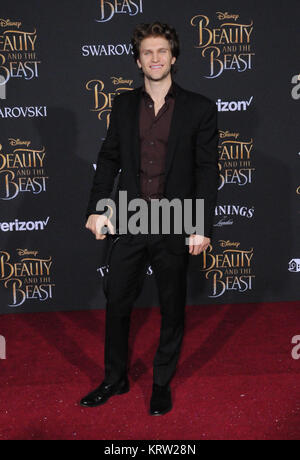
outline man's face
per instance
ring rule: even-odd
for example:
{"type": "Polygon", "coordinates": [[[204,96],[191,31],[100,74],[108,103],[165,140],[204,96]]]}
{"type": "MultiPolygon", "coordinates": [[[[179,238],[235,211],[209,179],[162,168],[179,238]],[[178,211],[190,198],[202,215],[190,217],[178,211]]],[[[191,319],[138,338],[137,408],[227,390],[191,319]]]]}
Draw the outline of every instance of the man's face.
{"type": "Polygon", "coordinates": [[[153,81],[160,81],[164,79],[169,75],[171,70],[171,65],[175,64],[176,58],[172,57],[171,48],[168,40],[163,37],[149,37],[142,40],[140,47],[140,55],[137,61],[138,66],[143,72],[146,78],[153,81]]]}

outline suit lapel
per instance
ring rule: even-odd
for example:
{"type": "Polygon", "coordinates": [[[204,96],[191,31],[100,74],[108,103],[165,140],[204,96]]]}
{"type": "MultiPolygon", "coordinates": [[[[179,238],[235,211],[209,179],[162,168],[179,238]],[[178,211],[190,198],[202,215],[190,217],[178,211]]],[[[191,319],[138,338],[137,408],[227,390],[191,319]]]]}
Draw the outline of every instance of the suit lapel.
{"type": "MultiPolygon", "coordinates": [[[[180,135],[180,129],[186,117],[185,108],[185,103],[186,95],[184,90],[174,82],[176,93],[174,108],[171,123],[167,147],[165,170],[165,179],[166,179],[171,167],[175,152],[178,138],[180,135]]],[[[135,97],[132,107],[133,111],[131,115],[133,120],[132,127],[133,158],[135,174],[135,176],[139,187],[139,178],[138,174],[140,169],[140,136],[139,121],[140,103],[142,95],[142,86],[136,89],[134,97],[135,97]]]]}
{"type": "Polygon", "coordinates": [[[139,119],[140,105],[142,94],[142,87],[138,87],[136,91],[135,98],[133,105],[133,109],[132,118],[133,121],[132,126],[132,139],[133,153],[133,157],[135,176],[137,183],[139,189],[140,187],[140,180],[138,175],[140,168],[140,136],[139,119]]]}
{"type": "Polygon", "coordinates": [[[185,91],[178,85],[174,82],[176,92],[176,96],[175,100],[174,109],[172,117],[169,135],[167,147],[166,161],[165,168],[165,181],[166,179],[171,167],[175,152],[178,139],[180,135],[180,128],[183,124],[186,116],[185,109],[185,97],[186,99],[185,91]]]}

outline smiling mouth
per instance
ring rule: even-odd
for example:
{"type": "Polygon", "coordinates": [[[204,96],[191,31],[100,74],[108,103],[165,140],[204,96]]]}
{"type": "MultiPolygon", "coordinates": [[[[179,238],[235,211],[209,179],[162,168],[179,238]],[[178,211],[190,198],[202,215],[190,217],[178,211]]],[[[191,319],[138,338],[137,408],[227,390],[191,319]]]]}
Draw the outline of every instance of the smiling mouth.
{"type": "Polygon", "coordinates": [[[149,67],[153,70],[158,70],[162,68],[164,66],[160,65],[154,65],[149,67]]]}

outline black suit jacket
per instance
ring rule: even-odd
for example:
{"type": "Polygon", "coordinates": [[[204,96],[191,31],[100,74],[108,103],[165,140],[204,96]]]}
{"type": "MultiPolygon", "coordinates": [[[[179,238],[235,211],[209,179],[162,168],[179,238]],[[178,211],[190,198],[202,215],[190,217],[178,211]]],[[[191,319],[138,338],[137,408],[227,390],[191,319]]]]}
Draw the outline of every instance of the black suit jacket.
{"type": "MultiPolygon", "coordinates": [[[[181,201],[187,198],[201,198],[205,200],[205,213],[204,232],[206,237],[211,237],[214,212],[216,204],[219,175],[218,168],[218,148],[217,109],[216,104],[205,96],[186,90],[175,83],[176,96],[167,149],[165,172],[165,182],[164,197],[170,200],[178,197],[181,201]]],[[[140,197],[140,179],[139,175],[140,163],[139,116],[140,101],[142,96],[141,87],[134,90],[123,93],[115,97],[112,109],[109,127],[106,138],[100,150],[86,214],[86,219],[90,214],[103,214],[96,209],[98,200],[110,197],[113,189],[115,179],[120,169],[118,190],[127,190],[128,200],[140,197]]],[[[185,242],[186,234],[176,235],[164,235],[167,244],[172,252],[181,253],[187,249],[185,242]]]]}

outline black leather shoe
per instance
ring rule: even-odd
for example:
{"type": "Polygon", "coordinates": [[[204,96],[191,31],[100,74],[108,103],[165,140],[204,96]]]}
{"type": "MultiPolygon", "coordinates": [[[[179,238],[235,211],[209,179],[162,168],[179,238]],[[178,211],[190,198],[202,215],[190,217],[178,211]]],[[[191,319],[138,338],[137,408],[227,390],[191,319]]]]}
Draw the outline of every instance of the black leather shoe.
{"type": "Polygon", "coordinates": [[[120,395],[129,392],[129,383],[127,378],[121,380],[115,384],[106,384],[105,381],[95,390],[90,393],[80,401],[80,405],[84,407],[96,407],[103,404],[107,402],[109,398],[115,395],[120,395]]]}
{"type": "Polygon", "coordinates": [[[169,385],[162,386],[156,385],[158,384],[153,384],[152,396],[150,403],[150,414],[155,416],[164,415],[172,409],[172,402],[171,391],[169,385]]]}

